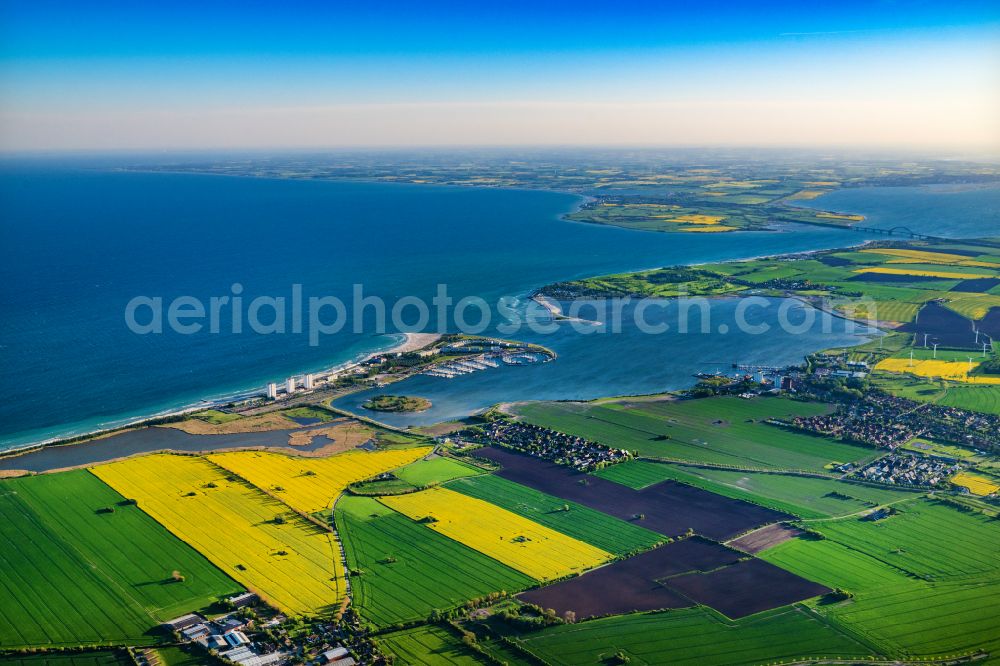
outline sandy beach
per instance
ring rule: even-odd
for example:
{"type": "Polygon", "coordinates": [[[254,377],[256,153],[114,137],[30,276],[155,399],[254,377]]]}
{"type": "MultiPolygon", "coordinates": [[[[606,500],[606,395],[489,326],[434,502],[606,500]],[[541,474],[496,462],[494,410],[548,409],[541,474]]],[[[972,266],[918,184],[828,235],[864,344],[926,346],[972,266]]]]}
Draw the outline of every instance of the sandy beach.
{"type": "Polygon", "coordinates": [[[403,342],[384,353],[402,353],[419,350],[431,345],[438,341],[443,335],[436,333],[405,333],[405,339],[403,342]]]}
{"type": "MultiPolygon", "coordinates": [[[[38,442],[16,448],[0,451],[0,459],[7,457],[14,457],[44,448],[68,447],[92,442],[96,439],[111,436],[144,427],[151,421],[190,414],[226,404],[232,400],[232,396],[203,400],[196,405],[188,406],[172,411],[152,414],[112,428],[97,429],[91,432],[67,438],[61,438],[38,442]]],[[[322,377],[329,377],[338,373],[348,371],[370,359],[384,354],[403,353],[420,350],[437,342],[442,336],[437,333],[409,333],[403,333],[404,339],[390,348],[368,354],[358,360],[332,367],[324,371],[310,373],[322,377]]],[[[247,390],[244,395],[252,395],[255,390],[247,390]]],[[[263,393],[263,387],[259,387],[259,392],[263,393]]]]}
{"type": "Polygon", "coordinates": [[[559,321],[575,322],[589,325],[598,326],[603,324],[598,321],[588,320],[576,317],[572,317],[564,314],[559,303],[545,295],[538,293],[531,297],[534,301],[546,309],[552,315],[554,320],[559,321]]]}

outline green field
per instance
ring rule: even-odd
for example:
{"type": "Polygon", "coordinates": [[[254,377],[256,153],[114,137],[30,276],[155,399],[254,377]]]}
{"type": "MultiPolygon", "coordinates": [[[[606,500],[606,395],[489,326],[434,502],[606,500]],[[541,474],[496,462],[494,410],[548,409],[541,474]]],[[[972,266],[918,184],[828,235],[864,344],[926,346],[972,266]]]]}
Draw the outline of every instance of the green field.
{"type": "Polygon", "coordinates": [[[850,590],[855,596],[851,601],[826,606],[819,604],[816,609],[837,626],[877,646],[880,652],[894,657],[947,656],[979,649],[1000,650],[1000,628],[995,619],[1000,608],[1000,583],[995,572],[972,580],[930,583],[918,580],[854,548],[826,540],[795,539],[761,553],[762,558],[798,574],[829,586],[850,590]]]}
{"type": "Polygon", "coordinates": [[[895,300],[881,300],[877,301],[871,301],[871,305],[863,304],[849,304],[841,306],[837,309],[848,316],[859,319],[871,319],[879,321],[899,322],[904,323],[912,321],[916,316],[921,306],[919,303],[895,300]]]}
{"type": "Polygon", "coordinates": [[[827,616],[838,625],[864,635],[878,644],[889,655],[944,657],[983,650],[990,651],[994,659],[1000,652],[1000,630],[997,620],[1000,615],[1000,581],[995,578],[971,581],[940,583],[882,589],[877,592],[859,594],[851,603],[831,609],[827,616]]]}
{"type": "Polygon", "coordinates": [[[484,471],[462,462],[443,457],[437,457],[418,461],[396,471],[395,474],[398,478],[415,487],[423,487],[434,484],[441,484],[455,479],[484,473],[484,471]]]}
{"type": "Polygon", "coordinates": [[[373,411],[384,412],[408,412],[423,411],[432,407],[431,402],[424,398],[415,396],[404,396],[386,395],[374,395],[362,404],[362,408],[373,411]]]}
{"type": "Polygon", "coordinates": [[[284,410],[283,409],[280,413],[289,418],[308,419],[317,419],[321,422],[330,422],[338,416],[325,409],[315,406],[307,405],[284,410]]]}
{"type": "Polygon", "coordinates": [[[432,625],[424,625],[419,627],[378,636],[375,640],[386,652],[395,656],[395,663],[410,666],[440,666],[448,664],[456,666],[477,666],[483,663],[482,659],[469,648],[462,644],[461,640],[452,632],[445,628],[432,625]]]}
{"type": "Polygon", "coordinates": [[[1000,386],[995,385],[973,386],[964,386],[951,384],[937,403],[944,406],[953,407],[992,414],[1000,415],[1000,386]]]}
{"type": "Polygon", "coordinates": [[[528,421],[560,431],[588,438],[613,447],[634,450],[641,456],[682,462],[705,463],[752,469],[779,469],[824,472],[829,464],[855,461],[872,456],[872,450],[782,428],[762,422],[771,418],[783,419],[798,415],[806,416],[823,413],[830,408],[821,404],[800,402],[782,398],[762,398],[748,400],[732,397],[693,400],[592,403],[533,403],[518,408],[518,412],[528,421]]]}
{"type": "Polygon", "coordinates": [[[661,535],[575,503],[569,503],[564,500],[493,475],[484,475],[455,481],[449,484],[448,488],[491,503],[609,552],[620,554],[647,549],[664,539],[661,535]]]}
{"type": "Polygon", "coordinates": [[[671,479],[726,496],[762,505],[776,510],[788,512],[803,518],[822,518],[848,515],[880,505],[917,497],[915,492],[866,486],[827,479],[770,473],[735,471],[639,461],[630,461],[595,472],[599,476],[635,488],[641,488],[667,479],[671,479]]]}
{"type": "Polygon", "coordinates": [[[344,496],[337,502],[335,516],[350,570],[362,572],[351,577],[354,605],[365,618],[380,626],[426,618],[435,609],[451,609],[472,598],[503,590],[514,591],[534,585],[534,580],[484,555],[427,528],[367,497],[344,496]]]}
{"type": "Polygon", "coordinates": [[[91,652],[58,653],[27,655],[0,655],[0,665],[5,666],[130,666],[134,663],[124,652],[116,651],[89,651],[91,652]]]}
{"type": "Polygon", "coordinates": [[[902,446],[903,449],[910,450],[932,456],[954,459],[954,460],[977,461],[981,458],[976,455],[972,449],[962,447],[957,445],[945,444],[922,438],[915,438],[902,446]]]}
{"type": "Polygon", "coordinates": [[[845,589],[853,593],[871,592],[890,587],[911,586],[925,587],[927,584],[856,549],[827,539],[796,538],[777,545],[760,553],[759,557],[807,578],[833,588],[845,589]]]}
{"type": "MultiPolygon", "coordinates": [[[[202,666],[207,662],[206,657],[201,647],[196,645],[188,647],[174,646],[169,646],[155,649],[162,662],[163,666],[202,666]]],[[[208,663],[217,663],[222,664],[221,660],[218,659],[214,662],[209,661],[208,663]]]]}
{"type": "Polygon", "coordinates": [[[907,375],[899,375],[879,372],[872,376],[873,384],[879,388],[897,396],[922,402],[933,402],[939,405],[992,414],[1000,415],[1000,385],[973,385],[914,377],[907,375]]]}
{"type": "Polygon", "coordinates": [[[213,409],[202,411],[191,415],[193,417],[215,425],[221,425],[230,422],[239,420],[243,417],[239,414],[224,412],[213,409]]]}
{"type": "Polygon", "coordinates": [[[163,620],[208,606],[222,596],[239,592],[243,589],[188,546],[177,539],[135,506],[118,504],[125,499],[88,472],[83,470],[52,475],[42,475],[0,482],[0,647],[137,643],[146,644],[156,641],[149,631],[163,620]],[[172,572],[179,571],[185,580],[174,582],[172,572]],[[113,512],[98,512],[113,507],[113,512]]]}
{"type": "Polygon", "coordinates": [[[998,570],[997,555],[1000,550],[1000,531],[996,521],[974,511],[962,511],[939,502],[928,500],[920,500],[899,506],[899,514],[874,522],[853,518],[811,523],[810,527],[820,532],[828,538],[867,554],[881,561],[917,576],[938,580],[966,577],[998,570]]]}
{"type": "Polygon", "coordinates": [[[735,623],[703,607],[657,613],[624,615],[556,627],[526,636],[519,641],[525,648],[549,663],[572,666],[614,663],[611,658],[621,649],[635,664],[690,664],[698,666],[773,663],[811,657],[849,658],[866,656],[870,652],[859,642],[828,626],[809,611],[793,607],[759,614],[735,623]]]}

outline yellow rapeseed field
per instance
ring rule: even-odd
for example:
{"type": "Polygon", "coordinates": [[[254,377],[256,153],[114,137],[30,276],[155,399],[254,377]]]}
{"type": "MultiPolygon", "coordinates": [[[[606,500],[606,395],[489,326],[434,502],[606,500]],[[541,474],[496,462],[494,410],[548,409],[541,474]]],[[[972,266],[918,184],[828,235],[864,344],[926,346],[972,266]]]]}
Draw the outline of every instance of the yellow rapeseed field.
{"type": "Polygon", "coordinates": [[[944,304],[949,308],[964,316],[977,320],[983,319],[993,307],[1000,307],[1000,296],[986,293],[972,293],[948,292],[948,301],[944,304]]]}
{"type": "Polygon", "coordinates": [[[863,249],[860,252],[885,256],[896,257],[887,263],[897,263],[920,262],[925,263],[959,265],[969,267],[976,267],[997,268],[996,264],[971,259],[967,256],[947,253],[906,249],[884,248],[863,249]]]}
{"type": "Polygon", "coordinates": [[[824,219],[831,219],[857,222],[865,219],[863,215],[855,214],[847,214],[824,212],[820,212],[816,214],[816,217],[824,219]]]}
{"type": "Polygon", "coordinates": [[[725,181],[726,180],[704,185],[705,188],[719,188],[742,189],[752,189],[762,187],[767,184],[772,184],[778,181],[771,180],[749,181],[737,181],[733,180],[725,181]]]}
{"type": "Polygon", "coordinates": [[[704,225],[716,225],[725,219],[725,216],[720,216],[700,214],[688,214],[674,217],[673,220],[677,222],[684,223],[704,225]]]}
{"type": "Polygon", "coordinates": [[[994,277],[994,274],[972,274],[944,271],[934,271],[915,269],[906,269],[879,267],[872,267],[858,269],[853,272],[858,273],[873,273],[897,275],[908,275],[918,277],[933,277],[949,279],[970,279],[994,277]]]}
{"type": "Polygon", "coordinates": [[[92,468],[92,472],[124,496],[136,500],[139,507],[179,538],[192,546],[219,568],[272,605],[291,615],[331,614],[345,595],[344,573],[339,550],[331,534],[290,511],[287,506],[243,482],[234,479],[223,470],[200,457],[161,454],[133,458],[92,468]]]}
{"type": "Polygon", "coordinates": [[[293,508],[306,513],[312,513],[329,508],[348,485],[406,465],[418,460],[431,452],[432,447],[369,452],[363,451],[352,451],[329,457],[315,458],[291,456],[278,453],[251,451],[225,452],[207,456],[208,460],[248,481],[269,494],[276,496],[293,508]]]}
{"type": "Polygon", "coordinates": [[[723,216],[718,216],[699,214],[659,214],[651,217],[669,222],[681,224],[712,225],[718,224],[726,218],[723,216]]]}
{"type": "Polygon", "coordinates": [[[441,487],[437,487],[424,491],[401,495],[381,497],[380,501],[391,508],[415,520],[432,519],[426,526],[539,580],[550,580],[593,567],[612,558],[611,554],[494,505],[441,487]]]}
{"type": "Polygon", "coordinates": [[[983,496],[989,495],[995,493],[1000,489],[1000,485],[993,481],[984,477],[963,471],[951,478],[951,482],[957,485],[967,488],[973,494],[983,496]]]}
{"type": "Polygon", "coordinates": [[[718,233],[732,231],[738,228],[724,225],[712,225],[710,226],[689,226],[681,227],[680,230],[685,232],[708,233],[718,233]]]}
{"type": "MultiPolygon", "coordinates": [[[[962,361],[949,361],[929,359],[925,360],[916,359],[911,362],[909,358],[888,358],[881,361],[875,366],[876,370],[898,373],[907,373],[921,377],[938,378],[966,383],[983,384],[1000,384],[1000,377],[992,377],[969,375],[970,367],[969,363],[962,361]]],[[[972,370],[979,366],[979,362],[972,362],[972,370]]]]}
{"type": "MultiPolygon", "coordinates": [[[[933,261],[922,261],[923,264],[940,265],[944,266],[948,265],[955,266],[979,268],[986,268],[990,269],[997,268],[997,265],[992,263],[973,260],[957,261],[935,260],[933,261]]],[[[885,264],[912,264],[914,260],[910,258],[899,257],[887,260],[885,264]]]]}
{"type": "Polygon", "coordinates": [[[790,200],[809,200],[816,199],[829,191],[824,190],[800,190],[786,198],[790,200]]]}

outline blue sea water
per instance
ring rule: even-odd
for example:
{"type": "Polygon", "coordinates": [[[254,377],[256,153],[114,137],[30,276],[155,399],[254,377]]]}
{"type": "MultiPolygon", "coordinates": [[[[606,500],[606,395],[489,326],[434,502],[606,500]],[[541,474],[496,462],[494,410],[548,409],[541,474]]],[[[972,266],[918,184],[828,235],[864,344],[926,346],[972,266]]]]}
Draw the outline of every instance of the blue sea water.
{"type": "MultiPolygon", "coordinates": [[[[291,374],[330,367],[392,344],[399,336],[346,328],[311,347],[306,333],[234,334],[224,312],[219,333],[136,335],[125,324],[125,306],[135,296],[160,297],[166,303],[180,296],[231,296],[236,282],[246,303],[258,296],[289,296],[298,283],[305,297],[335,295],[349,302],[355,284],[391,303],[406,295],[429,300],[444,283],[455,300],[475,294],[494,304],[502,297],[523,311],[529,291],[550,282],[603,273],[839,246],[861,241],[856,233],[807,226],[776,232],[716,235],[654,234],[563,221],[559,217],[580,203],[579,197],[550,192],[367,183],[253,179],[181,174],[152,174],[40,164],[5,164],[0,172],[0,371],[6,391],[0,406],[0,449],[78,433],[258,387],[291,374]]],[[[640,363],[649,373],[633,372],[620,358],[643,358],[631,342],[590,343],[587,338],[562,331],[552,341],[561,358],[543,370],[516,369],[492,377],[514,377],[509,399],[542,397],[530,382],[515,390],[527,372],[560,373],[544,375],[544,397],[641,392],[668,387],[693,367],[689,359],[731,360],[708,339],[671,338],[665,363],[678,358],[675,371],[640,363]]],[[[803,350],[827,346],[825,333],[808,333],[796,339],[803,350]]],[[[754,357],[754,347],[739,356],[754,357]]],[[[791,357],[802,350],[787,346],[791,357]]]]}
{"type": "Polygon", "coordinates": [[[833,192],[810,201],[802,202],[804,206],[825,210],[864,214],[866,218],[862,225],[882,229],[890,229],[901,226],[920,234],[953,238],[995,236],[1000,235],[1000,188],[995,185],[937,185],[906,187],[885,187],[849,188],[833,192]]]}

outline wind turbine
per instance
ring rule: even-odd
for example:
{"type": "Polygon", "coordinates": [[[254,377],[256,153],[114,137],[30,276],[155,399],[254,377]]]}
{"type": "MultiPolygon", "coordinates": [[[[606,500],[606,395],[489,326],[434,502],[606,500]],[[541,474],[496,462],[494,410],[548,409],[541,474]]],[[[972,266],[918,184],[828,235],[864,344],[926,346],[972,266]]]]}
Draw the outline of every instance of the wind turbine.
{"type": "Polygon", "coordinates": [[[913,368],[913,351],[911,348],[909,362],[909,367],[913,368]]]}
{"type": "Polygon", "coordinates": [[[985,340],[982,344],[983,344],[983,351],[982,356],[985,357],[987,356],[987,348],[989,345],[988,341],[987,343],[985,340]]]}
{"type": "MultiPolygon", "coordinates": [[[[927,344],[929,334],[925,332],[924,337],[924,343],[923,345],[925,349],[928,345],[927,344]]],[[[978,343],[978,338],[977,341],[978,343]]]]}
{"type": "Polygon", "coordinates": [[[968,359],[969,363],[969,367],[967,372],[967,376],[970,375],[973,369],[973,357],[969,356],[968,359]]]}
{"type": "Polygon", "coordinates": [[[936,359],[936,351],[939,344],[940,343],[932,343],[933,345],[933,358],[936,359]]]}

